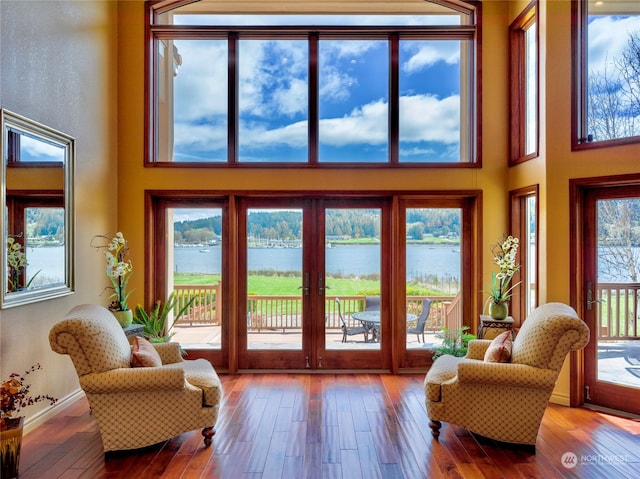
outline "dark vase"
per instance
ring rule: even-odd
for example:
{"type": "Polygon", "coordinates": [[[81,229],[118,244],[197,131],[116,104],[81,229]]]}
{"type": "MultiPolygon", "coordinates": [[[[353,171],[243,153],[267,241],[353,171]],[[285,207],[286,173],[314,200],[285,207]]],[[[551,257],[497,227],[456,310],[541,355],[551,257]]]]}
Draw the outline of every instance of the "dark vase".
{"type": "Polygon", "coordinates": [[[21,445],[23,433],[24,417],[5,419],[6,428],[0,431],[0,458],[1,462],[0,477],[4,479],[16,478],[18,476],[21,445]]]}

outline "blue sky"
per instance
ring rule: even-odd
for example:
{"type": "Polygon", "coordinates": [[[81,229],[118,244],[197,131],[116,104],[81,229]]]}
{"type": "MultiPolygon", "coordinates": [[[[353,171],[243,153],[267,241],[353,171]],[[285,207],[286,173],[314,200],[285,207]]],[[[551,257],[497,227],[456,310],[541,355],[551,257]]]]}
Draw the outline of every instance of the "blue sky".
{"type": "MultiPolygon", "coordinates": [[[[332,162],[349,161],[386,162],[388,155],[388,43],[380,40],[359,40],[337,41],[320,39],[320,75],[319,98],[320,120],[320,161],[332,162]]],[[[239,151],[240,161],[307,161],[308,69],[308,48],[306,40],[241,40],[239,46],[239,80],[240,92],[239,151]]],[[[401,161],[459,161],[460,87],[460,41],[415,41],[401,41],[400,97],[401,161]]],[[[214,40],[177,40],[176,45],[182,61],[175,79],[175,145],[177,161],[226,161],[226,115],[227,111],[226,42],[214,40]]],[[[376,23],[417,23],[420,17],[395,17],[375,16],[376,23]]],[[[338,17],[343,25],[354,19],[364,22],[364,17],[338,17]]],[[[439,23],[455,23],[454,17],[438,17],[439,23]]],[[[226,18],[217,23],[240,24],[236,18],[226,18]]],[[[309,23],[324,23],[314,18],[309,23]]]]}
{"type": "MultiPolygon", "coordinates": [[[[308,155],[307,135],[308,93],[307,42],[303,40],[241,40],[239,47],[240,114],[239,119],[239,157],[241,162],[306,162],[308,155]]],[[[320,45],[319,154],[321,162],[386,162],[388,155],[388,86],[387,43],[379,40],[355,40],[343,41],[321,40],[320,45]]],[[[461,90],[461,41],[401,41],[400,63],[400,162],[458,162],[460,153],[461,90]]],[[[174,79],[175,99],[175,161],[226,161],[227,129],[227,49],[225,40],[177,40],[175,43],[182,62],[174,79]]],[[[203,16],[177,16],[182,24],[236,25],[265,23],[272,24],[418,24],[425,21],[420,16],[380,16],[203,16]]],[[[589,59],[591,72],[600,72],[619,55],[626,44],[629,31],[640,30],[640,16],[606,16],[589,19],[589,59]]],[[[455,16],[428,17],[430,23],[460,23],[455,16]]]]}
{"type": "Polygon", "coordinates": [[[41,140],[33,138],[25,134],[21,134],[20,139],[20,161],[47,162],[64,162],[65,158],[65,149],[60,146],[51,144],[41,140]]]}

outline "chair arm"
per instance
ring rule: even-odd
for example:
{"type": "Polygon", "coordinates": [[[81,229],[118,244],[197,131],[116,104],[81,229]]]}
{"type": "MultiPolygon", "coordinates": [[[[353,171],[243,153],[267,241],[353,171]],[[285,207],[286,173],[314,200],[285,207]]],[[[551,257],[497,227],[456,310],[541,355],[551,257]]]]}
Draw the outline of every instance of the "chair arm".
{"type": "Polygon", "coordinates": [[[160,356],[163,364],[171,364],[176,363],[184,361],[183,360],[181,352],[180,344],[176,342],[169,342],[165,343],[153,343],[154,347],[160,356]]]}
{"type": "Polygon", "coordinates": [[[498,363],[470,360],[465,359],[458,364],[457,376],[460,383],[477,383],[517,387],[548,388],[553,388],[557,379],[558,371],[547,369],[542,369],[523,364],[503,363],[498,363]]]}
{"type": "Polygon", "coordinates": [[[185,372],[179,368],[146,367],[144,368],[125,368],[115,369],[101,373],[91,373],[80,377],[80,384],[85,393],[104,393],[127,392],[158,390],[166,390],[170,389],[177,390],[185,388],[185,372]]]}
{"type": "Polygon", "coordinates": [[[466,356],[467,358],[472,359],[483,360],[486,352],[488,348],[492,341],[483,339],[477,339],[468,341],[468,348],[466,356]]]}

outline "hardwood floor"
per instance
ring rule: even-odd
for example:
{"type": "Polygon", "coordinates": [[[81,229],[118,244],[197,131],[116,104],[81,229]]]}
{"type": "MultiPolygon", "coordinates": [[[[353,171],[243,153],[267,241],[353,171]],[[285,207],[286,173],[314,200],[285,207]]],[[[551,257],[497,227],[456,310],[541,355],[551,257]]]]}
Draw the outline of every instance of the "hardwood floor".
{"type": "MultiPolygon", "coordinates": [[[[640,476],[640,422],[580,408],[572,409],[550,404],[543,420],[535,454],[523,448],[501,444],[471,434],[462,428],[444,423],[439,441],[432,440],[425,409],[422,384],[424,375],[332,374],[244,374],[231,376],[222,375],[225,393],[212,446],[204,449],[200,430],[186,433],[160,444],[140,450],[115,453],[105,459],[97,426],[85,399],[78,401],[24,437],[19,479],[78,478],[228,478],[232,479],[317,478],[545,478],[631,478],[640,476]],[[564,453],[576,454],[572,468],[563,466],[564,453]]],[[[509,408],[527,406],[505,404],[502,408],[488,407],[487,414],[509,414],[509,408]]]]}

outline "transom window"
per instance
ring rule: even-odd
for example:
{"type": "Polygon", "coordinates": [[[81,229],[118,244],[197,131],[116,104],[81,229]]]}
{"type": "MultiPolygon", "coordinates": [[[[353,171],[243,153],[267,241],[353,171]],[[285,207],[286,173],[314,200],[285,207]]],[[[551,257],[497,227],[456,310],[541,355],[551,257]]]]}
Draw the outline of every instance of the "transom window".
{"type": "MultiPolygon", "coordinates": [[[[302,165],[325,166],[363,164],[452,166],[478,164],[476,125],[477,118],[476,39],[478,34],[475,7],[462,8],[459,2],[450,7],[421,0],[407,0],[376,7],[360,1],[362,13],[340,14],[340,2],[330,2],[331,14],[264,14],[260,12],[226,15],[231,3],[202,1],[172,8],[164,3],[149,2],[151,42],[149,124],[147,162],[164,164],[244,166],[269,165],[302,165]]],[[[313,9],[314,5],[303,1],[305,9],[313,9]]]]}

